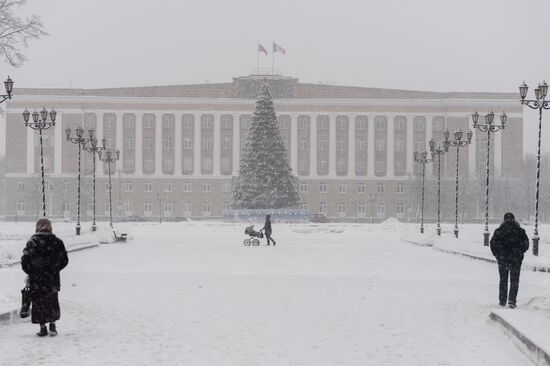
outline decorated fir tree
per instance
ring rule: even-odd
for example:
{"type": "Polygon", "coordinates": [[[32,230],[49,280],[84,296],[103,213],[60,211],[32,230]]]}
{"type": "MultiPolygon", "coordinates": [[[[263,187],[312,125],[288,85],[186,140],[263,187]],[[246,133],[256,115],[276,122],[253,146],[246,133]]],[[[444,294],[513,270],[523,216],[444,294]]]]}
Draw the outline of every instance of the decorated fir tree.
{"type": "Polygon", "coordinates": [[[256,102],[256,107],[240,163],[239,176],[235,178],[233,192],[233,203],[235,209],[257,209],[294,207],[298,204],[299,198],[296,188],[296,178],[292,175],[287,154],[278,126],[272,98],[267,84],[263,84],[256,102]]]}

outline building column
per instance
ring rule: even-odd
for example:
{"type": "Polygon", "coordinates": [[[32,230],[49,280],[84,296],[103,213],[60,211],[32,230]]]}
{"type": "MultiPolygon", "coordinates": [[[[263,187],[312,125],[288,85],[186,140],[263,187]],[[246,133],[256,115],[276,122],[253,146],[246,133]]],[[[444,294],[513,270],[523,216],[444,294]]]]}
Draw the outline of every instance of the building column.
{"type": "Polygon", "coordinates": [[[120,170],[125,165],[123,164],[124,158],[124,153],[123,126],[123,113],[121,112],[117,112],[116,115],[116,125],[115,123],[116,128],[115,137],[116,135],[115,147],[115,151],[118,149],[120,152],[120,158],[117,164],[120,170]]]}
{"type": "Polygon", "coordinates": [[[54,174],[58,175],[62,173],[62,157],[63,135],[63,113],[59,113],[57,116],[57,122],[61,127],[54,128],[54,174]]]}
{"type": "MultiPolygon", "coordinates": [[[[104,132],[103,117],[102,113],[97,113],[96,118],[96,134],[98,141],[98,145],[102,146],[102,140],[104,137],[104,132]]],[[[103,167],[103,163],[101,163],[99,159],[96,159],[96,176],[103,176],[105,175],[102,168],[103,167]]]]}
{"type": "Polygon", "coordinates": [[[387,120],[387,152],[386,150],[387,156],[387,162],[386,166],[387,170],[386,175],[388,177],[394,177],[395,157],[395,138],[394,121],[395,115],[388,115],[387,120]]]}
{"type": "Polygon", "coordinates": [[[201,148],[202,150],[201,131],[202,127],[201,120],[201,114],[195,112],[194,117],[194,142],[193,146],[194,150],[193,159],[194,157],[193,168],[193,176],[202,176],[201,167],[201,148]]]}
{"type": "Polygon", "coordinates": [[[375,119],[375,115],[369,115],[368,118],[368,127],[367,140],[368,138],[367,147],[368,150],[367,155],[367,178],[374,178],[375,176],[375,119]]]}
{"type": "Polygon", "coordinates": [[[233,114],[232,135],[232,156],[233,154],[232,163],[232,175],[237,177],[239,173],[240,163],[240,125],[239,114],[233,114]]]}
{"type": "Polygon", "coordinates": [[[290,124],[290,139],[289,143],[290,157],[290,165],[294,176],[296,176],[298,167],[297,168],[298,155],[297,150],[298,152],[298,130],[297,115],[293,114],[289,116],[291,117],[290,124]]]}
{"type": "MultiPolygon", "coordinates": [[[[477,130],[474,130],[474,131],[471,142],[468,147],[468,179],[475,179],[476,177],[476,151],[477,147],[476,134],[477,130]]],[[[468,117],[469,119],[472,117],[468,117]]]]}
{"type": "Polygon", "coordinates": [[[182,146],[183,142],[182,135],[182,122],[181,118],[178,119],[176,114],[175,118],[174,131],[175,135],[174,140],[174,176],[178,176],[182,175],[182,146]]]}
{"type": "Polygon", "coordinates": [[[317,125],[316,121],[317,119],[317,115],[310,115],[310,134],[309,139],[310,147],[309,145],[310,151],[310,156],[309,177],[317,177],[317,125]]]}
{"type": "Polygon", "coordinates": [[[162,167],[162,162],[163,142],[163,138],[162,131],[163,133],[162,118],[162,113],[156,113],[155,116],[155,175],[159,176],[163,174],[162,167]]]}
{"type": "Polygon", "coordinates": [[[332,114],[329,117],[329,172],[328,176],[333,178],[336,177],[336,115],[332,114]]]}
{"type": "Polygon", "coordinates": [[[214,114],[213,117],[214,118],[213,125],[213,176],[221,176],[221,166],[220,162],[221,158],[221,130],[220,132],[221,124],[221,114],[214,114]]]}
{"type": "Polygon", "coordinates": [[[348,124],[348,177],[355,177],[356,175],[355,162],[356,164],[356,148],[355,144],[356,140],[355,133],[355,123],[356,115],[349,115],[348,118],[349,121],[348,124]]]}
{"type": "Polygon", "coordinates": [[[406,116],[407,120],[406,124],[407,128],[406,133],[406,173],[414,173],[414,116],[406,116]]]}
{"type": "Polygon", "coordinates": [[[502,132],[504,131],[500,131],[492,135],[494,135],[495,136],[494,155],[495,178],[500,178],[502,175],[502,132]]]}
{"type": "Polygon", "coordinates": [[[135,128],[136,132],[135,137],[136,135],[135,148],[135,176],[139,176],[143,175],[143,113],[138,113],[140,114],[136,114],[135,128]]]}
{"type": "Polygon", "coordinates": [[[26,128],[27,132],[27,165],[27,174],[30,175],[34,175],[35,173],[35,151],[34,140],[35,130],[29,127],[26,128]]]}
{"type": "MultiPolygon", "coordinates": [[[[426,150],[428,153],[428,158],[431,158],[430,151],[429,143],[430,141],[433,137],[433,116],[426,116],[426,128],[425,132],[426,143],[425,141],[426,150]]],[[[431,176],[433,171],[433,163],[426,165],[426,169],[425,172],[426,176],[431,176]]]]}

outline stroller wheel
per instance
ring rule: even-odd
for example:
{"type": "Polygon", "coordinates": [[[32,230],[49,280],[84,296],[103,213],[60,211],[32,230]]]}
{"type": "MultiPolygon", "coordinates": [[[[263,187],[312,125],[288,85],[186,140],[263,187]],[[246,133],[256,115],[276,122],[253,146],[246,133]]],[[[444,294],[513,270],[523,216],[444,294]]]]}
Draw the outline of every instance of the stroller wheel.
{"type": "Polygon", "coordinates": [[[249,239],[245,239],[243,243],[245,246],[250,246],[251,244],[251,240],[249,239]]]}
{"type": "Polygon", "coordinates": [[[258,239],[252,239],[252,245],[254,246],[258,246],[260,243],[258,239]]]}

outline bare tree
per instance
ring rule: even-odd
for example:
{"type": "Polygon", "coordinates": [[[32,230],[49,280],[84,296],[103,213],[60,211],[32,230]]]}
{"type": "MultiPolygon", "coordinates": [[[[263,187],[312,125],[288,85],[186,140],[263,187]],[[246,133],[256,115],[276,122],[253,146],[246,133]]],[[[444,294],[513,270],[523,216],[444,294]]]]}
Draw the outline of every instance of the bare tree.
{"type": "Polygon", "coordinates": [[[26,56],[22,53],[22,48],[28,47],[28,41],[32,39],[37,39],[47,34],[43,29],[43,25],[39,17],[35,15],[23,19],[15,15],[15,10],[25,5],[28,0],[0,0],[0,55],[4,56],[6,62],[15,67],[21,66],[27,60],[26,56]]]}

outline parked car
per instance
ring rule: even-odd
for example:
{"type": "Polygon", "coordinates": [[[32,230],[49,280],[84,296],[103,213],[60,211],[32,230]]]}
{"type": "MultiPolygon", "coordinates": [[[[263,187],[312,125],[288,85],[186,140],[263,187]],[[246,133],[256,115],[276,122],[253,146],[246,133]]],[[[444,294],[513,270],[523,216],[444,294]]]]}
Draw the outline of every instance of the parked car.
{"type": "Polygon", "coordinates": [[[329,221],[327,217],[323,214],[318,213],[316,214],[310,214],[310,222],[319,223],[328,223],[329,221]]]}

